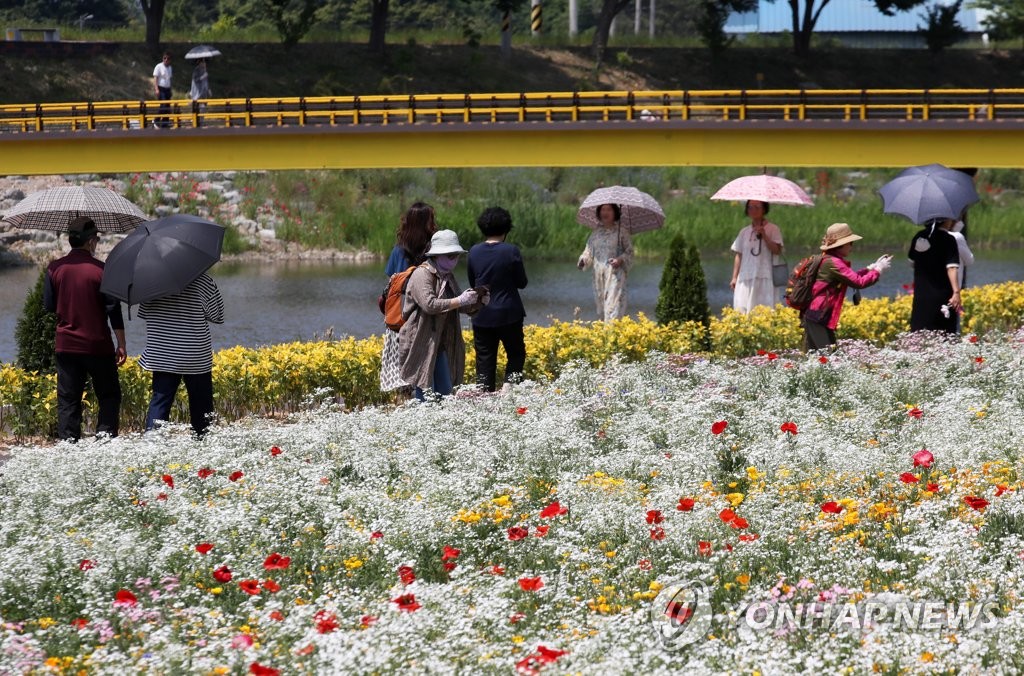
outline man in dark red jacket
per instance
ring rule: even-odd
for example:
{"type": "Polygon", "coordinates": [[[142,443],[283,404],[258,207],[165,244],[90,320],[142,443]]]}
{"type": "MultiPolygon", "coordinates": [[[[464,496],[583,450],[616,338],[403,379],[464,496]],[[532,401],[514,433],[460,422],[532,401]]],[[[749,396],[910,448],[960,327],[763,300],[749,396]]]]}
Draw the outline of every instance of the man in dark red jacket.
{"type": "Polygon", "coordinates": [[[68,234],[72,252],[48,265],[44,286],[44,304],[46,309],[57,314],[56,351],[58,414],[58,439],[76,441],[81,437],[82,401],[87,376],[91,379],[99,405],[97,432],[117,436],[121,393],[117,369],[127,359],[124,325],[120,302],[100,292],[104,263],[94,257],[98,239],[98,231],[92,219],[81,217],[70,222],[68,234]],[[111,339],[108,321],[117,339],[116,351],[111,339]]]}

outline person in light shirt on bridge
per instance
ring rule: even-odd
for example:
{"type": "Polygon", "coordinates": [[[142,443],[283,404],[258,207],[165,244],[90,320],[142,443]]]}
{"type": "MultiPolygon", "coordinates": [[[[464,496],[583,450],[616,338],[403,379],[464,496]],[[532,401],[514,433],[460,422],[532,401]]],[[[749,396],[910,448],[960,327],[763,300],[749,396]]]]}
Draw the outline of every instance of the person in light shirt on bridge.
{"type": "Polygon", "coordinates": [[[772,307],[779,301],[772,275],[773,258],[783,251],[783,240],[779,227],[765,218],[770,208],[768,203],[755,200],[747,200],[744,213],[751,219],[751,223],[742,229],[731,246],[731,250],[735,255],[730,288],[734,290],[733,308],[746,315],[755,307],[760,305],[772,307]]]}
{"type": "MultiPolygon", "coordinates": [[[[171,90],[173,69],[171,65],[171,54],[168,52],[164,52],[161,62],[156,65],[153,72],[154,91],[158,100],[167,101],[171,99],[172,95],[172,88],[171,90]]],[[[169,126],[169,122],[166,117],[161,117],[156,119],[156,127],[162,127],[169,126]]],[[[170,108],[168,104],[161,104],[159,110],[160,114],[166,115],[170,112],[170,108]]]]}

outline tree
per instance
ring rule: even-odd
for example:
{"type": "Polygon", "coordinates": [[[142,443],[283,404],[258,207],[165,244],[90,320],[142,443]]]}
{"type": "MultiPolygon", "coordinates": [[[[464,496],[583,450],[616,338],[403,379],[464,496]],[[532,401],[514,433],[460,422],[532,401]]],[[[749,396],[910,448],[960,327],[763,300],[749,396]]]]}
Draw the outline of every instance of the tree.
{"type": "MultiPolygon", "coordinates": [[[[811,37],[823,10],[832,0],[787,0],[791,10],[794,54],[805,58],[810,52],[811,37]]],[[[892,16],[897,11],[905,11],[920,5],[925,0],[872,0],[876,8],[887,16],[892,16]]]]}
{"type": "Polygon", "coordinates": [[[146,20],[146,44],[152,52],[157,53],[160,48],[160,39],[165,7],[165,0],[138,0],[145,16],[146,20]]]}
{"type": "Polygon", "coordinates": [[[43,267],[35,284],[26,297],[22,312],[16,324],[15,337],[17,348],[16,362],[19,367],[28,371],[37,371],[41,373],[54,373],[56,369],[55,362],[55,337],[57,320],[55,314],[45,310],[43,303],[43,288],[46,271],[43,267]]]}
{"type": "Polygon", "coordinates": [[[593,48],[595,61],[598,66],[602,63],[604,54],[607,47],[611,26],[614,19],[622,10],[634,0],[602,0],[600,13],[598,19],[592,44],[593,48]]]}
{"type": "Polygon", "coordinates": [[[372,11],[371,16],[371,23],[369,43],[370,50],[381,55],[385,52],[386,44],[385,40],[389,10],[389,0],[371,0],[372,11]]]}
{"type": "Polygon", "coordinates": [[[953,5],[933,5],[927,12],[920,17],[926,21],[926,26],[919,27],[919,31],[924,37],[929,50],[933,53],[937,53],[954,44],[965,37],[966,32],[957,19],[957,15],[962,5],[963,0],[957,0],[953,5]]]}
{"type": "Polygon", "coordinates": [[[659,296],[655,310],[657,321],[661,324],[676,322],[694,321],[709,326],[709,312],[706,281],[698,251],[693,244],[688,245],[682,235],[677,235],[672,241],[659,286],[659,296]]]}
{"type": "Polygon", "coordinates": [[[277,30],[283,44],[287,47],[291,47],[298,43],[308,32],[313,25],[317,9],[321,3],[317,0],[262,0],[262,5],[267,16],[272,22],[277,30]]]}
{"type": "Polygon", "coordinates": [[[720,53],[732,42],[732,38],[727,37],[724,31],[725,24],[731,12],[747,12],[755,10],[758,5],[758,0],[701,0],[699,13],[696,22],[697,29],[705,46],[714,54],[720,53]]]}
{"type": "Polygon", "coordinates": [[[1001,40],[1009,40],[1017,38],[1024,38],[1024,4],[1017,0],[976,0],[971,6],[981,10],[985,10],[984,26],[994,39],[1001,40]]]}

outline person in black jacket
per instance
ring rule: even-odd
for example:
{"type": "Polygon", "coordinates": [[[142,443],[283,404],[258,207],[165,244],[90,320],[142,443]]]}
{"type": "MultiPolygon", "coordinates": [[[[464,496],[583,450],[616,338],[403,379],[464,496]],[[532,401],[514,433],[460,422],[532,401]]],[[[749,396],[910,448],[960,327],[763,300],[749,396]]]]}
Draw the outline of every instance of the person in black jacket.
{"type": "Polygon", "coordinates": [[[481,295],[487,302],[472,319],[474,342],[477,358],[477,381],[488,393],[495,390],[497,359],[499,343],[504,346],[507,357],[504,382],[509,383],[521,378],[526,356],[523,326],[525,311],[519,291],[527,286],[527,278],[520,250],[515,246],[504,241],[513,226],[509,212],[499,207],[490,207],[481,214],[477,223],[486,240],[471,247],[468,258],[468,277],[471,288],[486,287],[489,293],[481,295]]]}

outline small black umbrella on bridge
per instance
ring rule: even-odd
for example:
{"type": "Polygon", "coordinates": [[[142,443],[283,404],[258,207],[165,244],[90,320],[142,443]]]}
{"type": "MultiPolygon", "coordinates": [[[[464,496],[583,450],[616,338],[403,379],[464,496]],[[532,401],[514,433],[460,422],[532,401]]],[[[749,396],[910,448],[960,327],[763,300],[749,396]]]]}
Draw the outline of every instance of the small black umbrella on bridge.
{"type": "Polygon", "coordinates": [[[176,214],[171,216],[142,224],[113,248],[107,258],[101,288],[102,292],[132,305],[179,293],[189,284],[220,260],[225,230],[223,226],[192,215],[176,214]]]}

